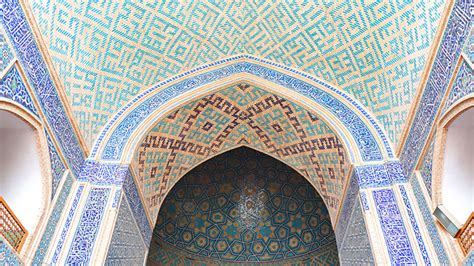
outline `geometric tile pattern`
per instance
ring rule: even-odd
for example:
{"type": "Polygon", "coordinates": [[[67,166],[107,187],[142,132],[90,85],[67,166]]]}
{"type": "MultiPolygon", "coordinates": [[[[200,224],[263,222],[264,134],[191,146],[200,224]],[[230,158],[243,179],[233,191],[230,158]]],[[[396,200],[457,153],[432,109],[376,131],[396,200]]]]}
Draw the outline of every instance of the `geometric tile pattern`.
{"type": "Polygon", "coordinates": [[[8,243],[8,242],[3,239],[4,238],[0,236],[0,264],[3,265],[12,265],[10,266],[24,265],[18,257],[14,250],[11,247],[8,243]]]}
{"type": "Polygon", "coordinates": [[[153,219],[155,218],[159,207],[166,193],[179,178],[199,163],[223,151],[242,145],[246,145],[274,156],[300,172],[316,187],[325,201],[332,216],[336,213],[349,167],[349,163],[341,142],[329,127],[318,116],[287,100],[257,87],[244,84],[240,84],[219,91],[185,105],[157,122],[138,148],[133,163],[138,171],[138,181],[153,219]]]}
{"type": "Polygon", "coordinates": [[[66,240],[66,238],[68,234],[69,228],[71,227],[76,211],[78,208],[78,204],[81,197],[82,193],[84,190],[84,185],[80,185],[77,189],[77,191],[73,201],[70,208],[60,235],[60,238],[55,247],[55,250],[52,258],[51,261],[52,264],[57,264],[58,259],[66,240]]]}
{"type": "MultiPolygon", "coordinates": [[[[192,257],[202,257],[219,261],[262,262],[277,262],[283,260],[298,258],[311,258],[312,253],[331,244],[335,244],[335,238],[328,212],[322,199],[311,184],[291,168],[271,157],[248,148],[242,147],[219,155],[198,166],[185,175],[172,189],[161,207],[153,235],[176,250],[180,250],[192,257]]],[[[337,257],[332,259],[337,262],[337,257]]]]}
{"type": "Polygon", "coordinates": [[[410,180],[410,183],[418,205],[420,211],[423,218],[424,225],[425,225],[430,237],[436,253],[438,257],[440,264],[447,265],[449,264],[449,259],[446,252],[442,242],[432,214],[428,207],[427,202],[423,193],[419,182],[415,175],[413,174],[410,180]]]}
{"type": "Polygon", "coordinates": [[[442,111],[443,115],[449,107],[450,108],[456,101],[469,94],[474,92],[474,81],[473,77],[474,75],[474,71],[464,59],[458,71],[447,100],[442,111]]]}
{"type": "Polygon", "coordinates": [[[464,262],[463,261],[463,266],[470,266],[474,265],[474,251],[471,250],[467,256],[464,262]]]}
{"type": "Polygon", "coordinates": [[[332,1],[316,2],[296,1],[291,3],[243,0],[230,2],[208,3],[200,1],[172,1],[168,3],[115,2],[111,3],[88,1],[83,2],[43,1],[36,0],[30,3],[37,22],[63,84],[86,142],[91,145],[98,133],[112,115],[133,96],[161,80],[189,69],[221,58],[242,53],[250,54],[299,69],[333,83],[356,98],[374,113],[387,132],[391,140],[396,142],[405,122],[420,76],[444,6],[442,0],[428,1],[332,1]]]}
{"type": "Polygon", "coordinates": [[[370,243],[360,202],[357,199],[354,203],[353,210],[348,222],[347,230],[345,231],[344,236],[339,246],[339,257],[342,265],[373,265],[374,261],[370,243]]]}
{"type": "Polygon", "coordinates": [[[4,33],[3,27],[0,26],[0,72],[1,74],[14,59],[14,56],[9,44],[4,33]]]}
{"type": "Polygon", "coordinates": [[[417,222],[412,208],[405,188],[403,185],[399,185],[399,187],[402,197],[404,203],[413,229],[414,234],[421,252],[425,265],[431,265],[431,264],[427,250],[424,244],[424,242],[417,222]]]}
{"type": "Polygon", "coordinates": [[[19,73],[18,67],[12,67],[2,78],[0,81],[0,96],[11,100],[19,104],[35,115],[39,119],[39,114],[27,89],[25,83],[19,73]]]}
{"type": "Polygon", "coordinates": [[[50,160],[51,164],[52,184],[52,190],[51,199],[53,199],[56,193],[56,191],[63,175],[66,169],[51,138],[49,134],[45,131],[45,133],[47,140],[50,160]]]}
{"type": "Polygon", "coordinates": [[[471,1],[455,0],[454,4],[435,58],[432,67],[422,94],[405,142],[400,154],[400,160],[406,173],[410,176],[426,143],[439,108],[458,61],[463,46],[469,35],[473,19],[471,10],[473,9],[474,3],[471,1]]]}
{"type": "Polygon", "coordinates": [[[373,195],[378,216],[386,243],[389,255],[392,263],[403,264],[416,264],[415,257],[404,225],[403,220],[396,201],[394,192],[390,189],[373,190],[373,195]]]}
{"type": "Polygon", "coordinates": [[[353,172],[349,181],[348,187],[346,189],[337,223],[335,232],[338,246],[341,248],[340,245],[341,245],[352,215],[353,215],[353,209],[357,200],[357,196],[359,193],[359,189],[356,174],[357,173],[353,172]]]}
{"type": "Polygon", "coordinates": [[[121,201],[115,226],[106,259],[105,264],[108,265],[141,265],[144,261],[147,248],[144,243],[132,213],[125,197],[123,195],[121,201]]]}
{"type": "Polygon", "coordinates": [[[68,174],[64,183],[60,191],[56,202],[54,206],[50,216],[45,230],[42,235],[40,243],[37,249],[32,263],[36,265],[46,263],[45,256],[47,252],[61,215],[64,210],[65,203],[71,191],[74,180],[71,174],[68,174]]]}
{"type": "Polygon", "coordinates": [[[110,193],[110,188],[104,187],[95,187],[90,190],[86,204],[83,210],[67,256],[66,260],[66,264],[83,265],[88,264],[90,259],[103,216],[105,213],[105,206],[110,193]]]}
{"type": "Polygon", "coordinates": [[[424,182],[424,184],[430,196],[432,196],[432,172],[433,160],[434,144],[436,137],[434,134],[429,144],[428,149],[422,161],[420,169],[420,173],[424,182]]]}
{"type": "Polygon", "coordinates": [[[148,247],[150,243],[152,234],[152,228],[148,219],[147,214],[145,210],[145,207],[139,194],[138,187],[134,179],[130,170],[126,173],[126,177],[123,183],[123,189],[124,195],[128,202],[135,220],[137,223],[141,234],[145,244],[148,247]]]}

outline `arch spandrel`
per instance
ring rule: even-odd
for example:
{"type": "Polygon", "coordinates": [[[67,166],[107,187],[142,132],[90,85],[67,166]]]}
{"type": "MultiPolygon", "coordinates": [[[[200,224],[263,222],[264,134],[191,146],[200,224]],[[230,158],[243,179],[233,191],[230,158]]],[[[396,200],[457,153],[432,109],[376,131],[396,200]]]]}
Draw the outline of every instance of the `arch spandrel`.
{"type": "Polygon", "coordinates": [[[142,136],[131,138],[148,118],[157,115],[153,111],[167,104],[172,100],[176,100],[186,93],[191,92],[213,82],[218,82],[234,74],[253,75],[286,88],[301,96],[308,105],[314,105],[318,104],[323,107],[322,112],[333,116],[329,121],[332,125],[341,127],[340,132],[345,138],[350,139],[346,144],[351,153],[360,153],[360,156],[355,156],[351,161],[380,161],[393,157],[392,147],[383,130],[372,116],[355,100],[340,90],[329,84],[304,73],[263,60],[248,56],[237,56],[191,70],[158,84],[136,97],[123,107],[104,129],[96,142],[92,151],[91,157],[101,160],[116,161],[122,161],[131,152],[123,149],[131,142],[137,142],[142,136]]]}

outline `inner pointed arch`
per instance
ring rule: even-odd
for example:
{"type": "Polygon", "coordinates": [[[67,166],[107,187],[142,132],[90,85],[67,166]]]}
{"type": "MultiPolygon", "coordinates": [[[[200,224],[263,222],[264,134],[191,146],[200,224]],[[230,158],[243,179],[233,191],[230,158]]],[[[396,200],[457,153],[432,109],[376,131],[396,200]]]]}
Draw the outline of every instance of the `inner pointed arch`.
{"type": "Polygon", "coordinates": [[[159,207],[170,188],[191,169],[209,158],[235,147],[246,146],[267,154],[281,161],[296,170],[310,182],[318,191],[327,205],[334,223],[335,219],[349,171],[350,165],[345,148],[330,126],[316,114],[289,100],[260,88],[246,83],[241,83],[220,90],[182,106],[160,119],[146,135],[136,151],[132,164],[138,173],[139,186],[145,196],[152,218],[157,214],[159,207]]]}

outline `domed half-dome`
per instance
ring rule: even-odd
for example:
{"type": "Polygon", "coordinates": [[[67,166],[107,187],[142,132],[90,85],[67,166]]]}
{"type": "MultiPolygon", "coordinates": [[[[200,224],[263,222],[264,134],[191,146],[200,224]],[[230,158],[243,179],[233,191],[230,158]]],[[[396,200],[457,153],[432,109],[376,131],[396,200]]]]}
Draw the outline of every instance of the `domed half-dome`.
{"type": "Polygon", "coordinates": [[[205,162],[189,172],[175,185],[166,198],[160,210],[155,228],[148,260],[148,264],[173,264],[187,264],[191,261],[214,264],[238,262],[252,262],[280,264],[323,259],[330,264],[338,263],[336,243],[327,208],[322,199],[310,183],[294,170],[273,158],[248,148],[240,148],[226,152],[205,162]]]}

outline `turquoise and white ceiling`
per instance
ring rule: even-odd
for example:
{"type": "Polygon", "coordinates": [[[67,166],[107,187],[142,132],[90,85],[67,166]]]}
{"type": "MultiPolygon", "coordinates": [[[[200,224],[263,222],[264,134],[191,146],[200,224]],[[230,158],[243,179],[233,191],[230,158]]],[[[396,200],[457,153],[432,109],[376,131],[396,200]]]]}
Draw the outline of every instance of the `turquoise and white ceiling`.
{"type": "Polygon", "coordinates": [[[444,8],[444,2],[439,0],[431,1],[288,1],[218,1],[210,4],[199,1],[173,1],[166,3],[137,3],[129,1],[63,1],[33,0],[31,4],[33,12],[63,85],[82,133],[90,146],[106,122],[116,111],[135,95],[162,80],[196,66],[222,58],[241,53],[251,54],[302,70],[333,83],[356,98],[374,114],[385,129],[392,141],[397,142],[404,125],[444,8]]]}

